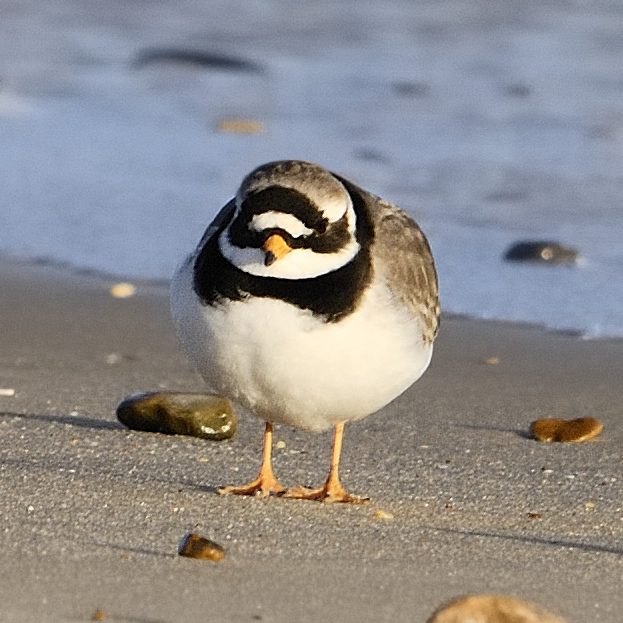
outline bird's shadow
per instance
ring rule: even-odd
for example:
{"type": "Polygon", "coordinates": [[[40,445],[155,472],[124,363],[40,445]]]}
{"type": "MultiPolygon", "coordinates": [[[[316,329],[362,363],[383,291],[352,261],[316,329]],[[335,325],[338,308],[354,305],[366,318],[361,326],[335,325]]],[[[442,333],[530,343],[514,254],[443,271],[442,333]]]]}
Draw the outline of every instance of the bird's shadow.
{"type": "Polygon", "coordinates": [[[190,489],[190,490],[202,493],[207,493],[219,496],[223,495],[219,492],[221,488],[227,486],[227,483],[223,483],[219,485],[200,484],[193,481],[185,480],[177,481],[181,487],[190,489]]]}

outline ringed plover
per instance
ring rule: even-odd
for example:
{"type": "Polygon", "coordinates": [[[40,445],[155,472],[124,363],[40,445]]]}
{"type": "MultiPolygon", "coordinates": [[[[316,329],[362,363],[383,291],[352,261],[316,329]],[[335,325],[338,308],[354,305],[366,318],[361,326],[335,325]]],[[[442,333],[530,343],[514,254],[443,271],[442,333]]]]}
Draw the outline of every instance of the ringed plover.
{"type": "Polygon", "coordinates": [[[189,357],[210,387],[266,421],[263,462],[258,478],[247,485],[222,488],[221,493],[287,497],[361,503],[362,498],[346,493],[339,482],[338,470],[344,424],[378,411],[410,387],[428,368],[440,319],[436,272],[428,242],[417,224],[399,208],[314,163],[287,159],[259,166],[242,181],[235,197],[222,208],[195,249],[179,267],[172,281],[172,310],[176,328],[189,357]],[[275,423],[316,431],[335,427],[331,472],[320,489],[284,488],[274,476],[271,464],[272,432],[275,423]]]}

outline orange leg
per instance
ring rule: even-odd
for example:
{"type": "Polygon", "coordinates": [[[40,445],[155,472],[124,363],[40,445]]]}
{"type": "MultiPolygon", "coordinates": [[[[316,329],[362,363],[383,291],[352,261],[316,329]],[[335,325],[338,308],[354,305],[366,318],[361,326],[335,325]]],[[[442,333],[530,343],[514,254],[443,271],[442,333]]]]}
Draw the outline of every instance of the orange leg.
{"type": "Polygon", "coordinates": [[[264,438],[264,448],[262,465],[258,477],[253,481],[247,485],[239,486],[230,486],[219,489],[219,494],[251,495],[264,498],[269,496],[272,493],[278,495],[284,492],[285,488],[280,484],[274,475],[271,462],[272,448],[273,425],[267,421],[264,438]]]}
{"type": "Polygon", "coordinates": [[[337,502],[361,504],[366,503],[369,499],[347,494],[340,484],[338,471],[341,452],[343,434],[344,426],[344,422],[339,422],[335,428],[333,449],[330,472],[324,485],[317,489],[310,489],[303,487],[298,487],[288,490],[284,493],[284,497],[311,500],[318,500],[326,502],[337,502]]]}

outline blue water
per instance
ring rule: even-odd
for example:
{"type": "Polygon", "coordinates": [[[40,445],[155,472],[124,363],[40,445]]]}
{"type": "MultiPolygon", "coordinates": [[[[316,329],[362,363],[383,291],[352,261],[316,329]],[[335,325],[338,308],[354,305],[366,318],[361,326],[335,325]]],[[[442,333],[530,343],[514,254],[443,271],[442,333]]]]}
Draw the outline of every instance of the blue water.
{"type": "Polygon", "coordinates": [[[154,1],[144,6],[122,1],[93,5],[71,0],[27,0],[7,6],[0,20],[0,255],[25,259],[41,258],[137,279],[168,279],[181,256],[194,246],[216,211],[233,195],[242,176],[262,162],[288,157],[317,161],[404,208],[416,218],[429,237],[437,262],[444,310],[479,317],[534,323],[596,337],[623,336],[623,21],[623,3],[606,2],[450,2],[275,1],[247,2],[154,1]],[[579,249],[580,260],[573,268],[509,264],[501,259],[508,245],[523,239],[552,239],[579,249]],[[233,118],[261,123],[262,133],[240,134],[220,131],[219,123],[233,118]],[[190,50],[217,55],[191,62],[165,53],[190,50]],[[150,62],[139,62],[147,51],[160,51],[150,62]],[[240,67],[224,61],[232,58],[251,62],[240,67]]]}

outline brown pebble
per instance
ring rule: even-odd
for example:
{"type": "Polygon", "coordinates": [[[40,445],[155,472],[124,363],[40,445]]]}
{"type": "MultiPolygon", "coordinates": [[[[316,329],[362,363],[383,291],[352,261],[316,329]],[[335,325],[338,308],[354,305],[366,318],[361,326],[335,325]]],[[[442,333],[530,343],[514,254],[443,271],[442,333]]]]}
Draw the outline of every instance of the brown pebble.
{"type": "Polygon", "coordinates": [[[530,433],[537,440],[545,442],[582,442],[587,441],[595,437],[601,433],[603,429],[603,425],[599,420],[590,417],[571,420],[557,419],[542,419],[532,422],[530,426],[530,433]]]}
{"type": "Polygon", "coordinates": [[[262,123],[254,120],[244,119],[227,119],[219,122],[217,126],[218,131],[223,133],[246,134],[258,134],[264,132],[264,127],[262,123]]]}
{"type": "Polygon", "coordinates": [[[558,623],[566,623],[563,619],[555,616],[539,607],[516,598],[492,595],[475,595],[456,599],[435,612],[427,623],[558,623]]]}
{"type": "Polygon", "coordinates": [[[530,434],[537,440],[545,442],[551,442],[556,440],[559,430],[567,421],[563,419],[541,419],[532,422],[530,426],[530,434]]]}
{"type": "Polygon", "coordinates": [[[603,424],[597,419],[589,417],[590,418],[581,418],[569,421],[562,429],[559,434],[559,442],[581,442],[589,440],[595,437],[601,433],[603,429],[603,424]]]}
{"type": "Polygon", "coordinates": [[[113,285],[109,290],[111,295],[116,298],[128,298],[132,297],[136,293],[136,289],[133,284],[124,282],[113,285]]]}
{"type": "Polygon", "coordinates": [[[208,394],[173,392],[151,392],[131,396],[122,401],[117,408],[117,417],[121,423],[131,429],[168,434],[188,435],[214,441],[219,441],[231,438],[236,433],[237,423],[231,403],[224,397],[208,394]]]}
{"type": "Polygon", "coordinates": [[[104,611],[97,609],[93,614],[91,618],[92,621],[103,621],[106,619],[106,615],[104,611]]]}
{"type": "Polygon", "coordinates": [[[180,544],[178,551],[180,556],[204,560],[210,560],[218,563],[225,555],[225,550],[218,544],[195,533],[189,533],[184,538],[180,544]]]}

